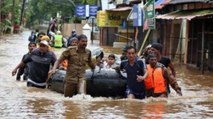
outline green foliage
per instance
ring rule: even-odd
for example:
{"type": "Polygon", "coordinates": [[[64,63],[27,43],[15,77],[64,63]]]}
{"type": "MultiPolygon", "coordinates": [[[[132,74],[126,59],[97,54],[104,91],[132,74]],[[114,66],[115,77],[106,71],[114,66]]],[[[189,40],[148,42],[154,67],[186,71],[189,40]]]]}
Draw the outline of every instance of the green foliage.
{"type": "Polygon", "coordinates": [[[13,26],[13,24],[17,24],[19,23],[20,13],[20,1],[14,0],[15,2],[14,7],[13,4],[13,0],[2,0],[1,2],[1,6],[0,10],[1,14],[1,21],[0,25],[1,23],[0,28],[1,32],[3,31],[5,32],[13,26]],[[13,14],[14,12],[14,16],[12,18],[8,17],[10,15],[8,14],[13,14]]]}
{"type": "Polygon", "coordinates": [[[80,22],[81,18],[76,18],[75,15],[75,5],[78,4],[96,4],[96,1],[98,0],[29,0],[28,7],[26,11],[28,12],[24,15],[26,15],[28,22],[28,26],[32,26],[34,25],[43,23],[50,20],[50,18],[53,18],[57,16],[55,15],[59,12],[62,17],[63,21],[78,22],[80,22]]]}

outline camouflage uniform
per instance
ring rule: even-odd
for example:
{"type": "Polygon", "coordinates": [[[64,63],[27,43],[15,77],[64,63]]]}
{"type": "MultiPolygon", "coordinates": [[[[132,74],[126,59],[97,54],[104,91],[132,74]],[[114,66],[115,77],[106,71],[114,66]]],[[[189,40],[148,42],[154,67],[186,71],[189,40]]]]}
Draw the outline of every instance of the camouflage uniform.
{"type": "Polygon", "coordinates": [[[69,47],[68,49],[63,52],[60,58],[69,60],[68,61],[68,65],[65,78],[64,93],[65,97],[69,96],[70,97],[74,95],[74,94],[81,93],[86,93],[86,79],[85,77],[86,63],[90,66],[92,66],[91,53],[91,51],[87,49],[84,50],[86,51],[78,51],[77,47],[69,47]]]}

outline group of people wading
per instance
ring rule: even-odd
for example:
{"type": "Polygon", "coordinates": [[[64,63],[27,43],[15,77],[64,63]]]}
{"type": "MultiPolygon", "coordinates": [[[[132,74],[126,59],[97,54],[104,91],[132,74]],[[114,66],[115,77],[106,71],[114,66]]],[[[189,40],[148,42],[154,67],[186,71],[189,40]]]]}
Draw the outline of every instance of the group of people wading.
{"type": "MultiPolygon", "coordinates": [[[[35,34],[36,40],[29,40],[30,42],[28,45],[29,52],[23,56],[21,61],[15,68],[12,72],[13,77],[17,73],[16,79],[20,81],[20,77],[24,72],[24,80],[27,80],[27,86],[35,87],[40,88],[46,88],[47,82],[51,75],[55,73],[57,68],[61,69],[66,70],[66,73],[64,85],[64,97],[71,97],[76,94],[86,94],[86,80],[85,75],[86,65],[88,65],[94,73],[96,65],[100,66],[103,55],[101,58],[97,58],[97,62],[93,63],[91,54],[90,50],[86,48],[87,44],[87,37],[83,34],[77,36],[76,34],[73,36],[71,35],[67,43],[67,49],[63,52],[57,60],[55,53],[51,49],[50,44],[51,38],[47,35],[41,32],[36,35],[35,34]]],[[[127,75],[127,81],[126,94],[127,98],[132,98],[143,99],[146,97],[167,97],[170,92],[170,86],[176,91],[178,95],[182,95],[181,90],[175,78],[175,72],[174,67],[170,59],[162,56],[161,54],[163,47],[160,43],[155,43],[145,48],[144,52],[142,56],[137,56],[135,48],[131,46],[127,46],[127,47],[123,49],[123,54],[121,57],[122,63],[121,61],[120,65],[115,65],[115,56],[112,54],[108,56],[108,63],[106,64],[106,68],[110,68],[125,72],[127,75]],[[170,68],[171,72],[167,69],[170,68]]]]}
{"type": "Polygon", "coordinates": [[[136,56],[136,51],[134,47],[132,46],[127,47],[123,50],[124,52],[122,57],[120,58],[124,61],[121,62],[120,68],[121,72],[124,69],[127,74],[127,87],[126,92],[127,98],[132,98],[143,99],[146,97],[168,97],[168,96],[170,92],[170,86],[176,91],[178,95],[182,96],[181,88],[179,86],[175,78],[175,72],[174,67],[170,59],[161,55],[161,54],[163,47],[160,43],[155,43],[146,47],[142,56],[136,56]],[[169,70],[168,71],[169,66],[172,72],[171,74],[169,70]]]}

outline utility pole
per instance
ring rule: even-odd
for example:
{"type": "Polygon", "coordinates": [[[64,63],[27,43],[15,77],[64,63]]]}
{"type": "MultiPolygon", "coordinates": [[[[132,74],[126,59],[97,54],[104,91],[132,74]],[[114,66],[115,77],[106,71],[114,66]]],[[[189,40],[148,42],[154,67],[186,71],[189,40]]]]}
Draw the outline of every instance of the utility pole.
{"type": "Polygon", "coordinates": [[[21,11],[20,22],[19,24],[22,25],[22,24],[24,13],[25,6],[26,0],[23,0],[22,5],[21,11]]]}

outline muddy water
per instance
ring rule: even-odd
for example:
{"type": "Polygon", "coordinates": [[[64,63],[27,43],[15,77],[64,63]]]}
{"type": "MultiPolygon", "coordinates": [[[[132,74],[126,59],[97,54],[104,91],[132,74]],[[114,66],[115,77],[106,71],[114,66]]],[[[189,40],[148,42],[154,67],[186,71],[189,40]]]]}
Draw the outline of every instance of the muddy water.
{"type": "MultiPolygon", "coordinates": [[[[167,118],[171,119],[176,118],[193,118],[197,119],[204,118],[213,118],[213,77],[212,73],[207,73],[207,75],[201,75],[198,71],[186,68],[185,66],[176,65],[177,71],[177,79],[182,88],[184,96],[180,97],[176,95],[174,90],[168,99],[155,99],[151,98],[140,101],[141,100],[135,100],[117,99],[98,97],[94,98],[88,95],[77,95],[71,98],[64,98],[62,94],[60,94],[50,91],[47,89],[42,89],[32,88],[26,87],[26,82],[21,81],[17,82],[14,77],[11,76],[11,72],[12,70],[20,60],[23,54],[27,53],[27,39],[30,33],[31,32],[27,31],[19,35],[15,35],[11,37],[7,37],[3,40],[0,41],[0,111],[0,118],[44,118],[58,118],[81,119],[135,119],[154,118],[152,119],[161,118],[167,118]]],[[[58,55],[63,50],[55,50],[58,55]]],[[[110,52],[115,52],[110,48],[106,49],[110,52]]]]}

